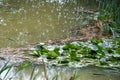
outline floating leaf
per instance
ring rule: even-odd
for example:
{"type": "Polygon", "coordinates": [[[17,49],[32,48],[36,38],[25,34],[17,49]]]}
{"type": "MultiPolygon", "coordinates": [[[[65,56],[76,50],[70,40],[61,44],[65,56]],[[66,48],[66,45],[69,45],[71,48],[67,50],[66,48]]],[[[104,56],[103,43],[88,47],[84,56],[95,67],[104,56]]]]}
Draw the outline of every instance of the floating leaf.
{"type": "Polygon", "coordinates": [[[69,43],[65,43],[67,44],[63,47],[63,50],[74,49],[79,49],[79,46],[74,44],[69,43]]]}
{"type": "Polygon", "coordinates": [[[48,60],[49,59],[56,59],[58,56],[58,54],[53,51],[49,51],[49,52],[45,54],[48,60]]]}
{"type": "Polygon", "coordinates": [[[120,48],[117,48],[116,51],[116,53],[120,54],[120,48]]]}
{"type": "Polygon", "coordinates": [[[59,51],[60,49],[59,48],[55,48],[54,51],[55,53],[59,55],[60,54],[59,51]]]}
{"type": "Polygon", "coordinates": [[[70,56],[70,59],[73,61],[80,61],[80,59],[81,58],[77,57],[76,51],[71,51],[69,52],[70,56]]]}

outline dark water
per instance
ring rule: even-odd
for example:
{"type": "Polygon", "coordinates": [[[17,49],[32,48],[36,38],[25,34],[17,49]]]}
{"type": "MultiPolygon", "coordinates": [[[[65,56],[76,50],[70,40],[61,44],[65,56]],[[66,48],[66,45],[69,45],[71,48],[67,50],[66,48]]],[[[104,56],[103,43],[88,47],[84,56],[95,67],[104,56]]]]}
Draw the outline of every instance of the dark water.
{"type": "Polygon", "coordinates": [[[0,48],[3,47],[17,47],[26,45],[32,43],[49,40],[60,39],[66,38],[70,37],[70,33],[71,29],[80,27],[84,24],[87,23],[82,21],[83,16],[79,14],[79,15],[74,12],[74,9],[77,8],[92,9],[96,9],[98,5],[97,4],[96,0],[0,0],[0,48]]]}

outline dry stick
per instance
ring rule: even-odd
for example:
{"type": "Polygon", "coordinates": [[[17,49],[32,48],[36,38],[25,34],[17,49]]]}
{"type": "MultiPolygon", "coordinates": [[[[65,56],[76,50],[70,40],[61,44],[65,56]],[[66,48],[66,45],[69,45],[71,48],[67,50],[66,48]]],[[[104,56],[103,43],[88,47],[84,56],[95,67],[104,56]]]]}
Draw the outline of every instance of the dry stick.
{"type": "Polygon", "coordinates": [[[46,70],[46,66],[44,60],[42,58],[42,61],[44,69],[44,73],[46,80],[48,80],[46,70]]]}
{"type": "Polygon", "coordinates": [[[36,66],[34,66],[30,77],[30,80],[32,80],[33,76],[36,66]]]}

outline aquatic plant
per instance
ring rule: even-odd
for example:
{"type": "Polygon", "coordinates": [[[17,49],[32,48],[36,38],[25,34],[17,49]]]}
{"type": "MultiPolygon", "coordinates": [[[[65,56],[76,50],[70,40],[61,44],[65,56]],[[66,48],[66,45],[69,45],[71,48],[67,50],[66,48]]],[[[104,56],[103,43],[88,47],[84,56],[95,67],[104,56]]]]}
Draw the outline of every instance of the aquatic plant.
{"type": "MultiPolygon", "coordinates": [[[[37,45],[34,49],[25,53],[34,56],[40,57],[42,60],[42,64],[44,68],[44,78],[47,80],[48,80],[47,70],[46,67],[47,67],[46,64],[55,65],[57,66],[66,65],[70,67],[82,67],[90,65],[94,65],[102,67],[116,67],[120,68],[120,39],[117,38],[113,39],[105,39],[103,40],[93,39],[87,42],[78,41],[78,42],[65,43],[64,45],[58,45],[60,46],[53,45],[49,45],[45,44],[41,45],[42,44],[37,45]],[[54,57],[53,54],[58,55],[54,57]],[[47,61],[43,60],[46,59],[47,59],[47,61]],[[36,53],[37,51],[37,55],[36,53]]],[[[16,71],[10,79],[14,79],[17,74],[21,71],[28,67],[33,66],[34,60],[28,60],[19,65],[16,71]]],[[[6,63],[0,70],[0,74],[6,70],[8,70],[4,78],[5,79],[7,79],[7,75],[10,71],[12,69],[13,65],[8,65],[8,63],[6,63]]],[[[32,69],[32,71],[29,78],[31,80],[35,80],[37,76],[37,73],[35,73],[36,67],[35,65],[32,69]]],[[[71,80],[75,80],[77,78],[77,74],[75,73],[68,79],[71,80]]],[[[57,74],[51,79],[54,80],[58,80],[59,78],[58,74],[57,74]]]]}
{"type": "MultiPolygon", "coordinates": [[[[34,63],[34,61],[29,59],[30,60],[26,60],[18,66],[16,72],[15,71],[14,75],[20,74],[18,73],[25,69],[29,67],[32,67],[34,63]]],[[[36,66],[35,64],[32,70],[31,75],[28,76],[30,76],[29,79],[30,80],[35,80],[35,78],[36,78],[34,74],[36,66]]],[[[12,76],[12,78],[13,78],[13,77],[12,76]]]]}
{"type": "Polygon", "coordinates": [[[104,39],[106,40],[91,39],[90,41],[86,42],[79,41],[77,42],[67,43],[63,45],[57,46],[53,46],[55,45],[50,46],[45,44],[46,45],[38,45],[43,47],[42,49],[40,48],[41,49],[36,49],[36,46],[34,49],[27,53],[28,54],[32,55],[36,56],[35,55],[39,57],[43,57],[40,59],[47,59],[47,61],[46,62],[50,64],[57,65],[65,65],[77,67],[80,67],[88,65],[107,66],[105,67],[119,67],[120,65],[119,66],[120,60],[119,62],[120,56],[120,40],[116,38],[114,39],[104,39]],[[38,55],[39,53],[39,56],[38,55]]]}

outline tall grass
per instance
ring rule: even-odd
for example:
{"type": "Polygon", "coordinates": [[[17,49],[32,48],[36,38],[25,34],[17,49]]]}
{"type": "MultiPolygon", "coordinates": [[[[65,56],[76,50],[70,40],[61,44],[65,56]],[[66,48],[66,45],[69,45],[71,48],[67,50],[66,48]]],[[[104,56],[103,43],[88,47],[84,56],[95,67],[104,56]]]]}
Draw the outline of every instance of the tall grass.
{"type": "MultiPolygon", "coordinates": [[[[36,80],[37,78],[38,73],[36,74],[35,75],[36,65],[31,65],[34,64],[30,62],[32,61],[27,61],[23,62],[19,67],[18,65],[17,71],[10,76],[7,75],[10,74],[12,70],[12,69],[14,66],[14,64],[9,64],[9,62],[6,62],[0,69],[0,75],[5,71],[6,71],[4,77],[3,75],[1,79],[0,77],[0,80],[15,80],[16,75],[20,73],[18,72],[20,72],[25,69],[29,67],[33,66],[33,68],[31,74],[30,73],[29,77],[30,75],[29,80],[36,80]]],[[[55,76],[50,79],[48,79],[47,71],[45,62],[43,61],[45,60],[42,60],[42,64],[44,69],[44,79],[47,80],[60,80],[59,76],[60,77],[61,76],[57,74],[53,75],[55,76]]],[[[71,77],[67,80],[77,80],[77,76],[76,72],[73,72],[73,76],[72,74],[71,77]]],[[[64,80],[62,77],[60,78],[63,80],[64,80]]]]}
{"type": "MultiPolygon", "coordinates": [[[[23,69],[30,67],[32,64],[30,61],[26,61],[24,62],[17,68],[17,71],[14,73],[12,72],[12,69],[14,67],[15,64],[11,64],[11,63],[9,63],[9,61],[8,61],[0,68],[0,76],[2,76],[2,78],[0,77],[0,80],[10,80],[13,79],[18,74],[18,72],[22,71],[23,69]],[[7,75],[10,74],[11,72],[14,74],[10,76],[7,75]],[[2,73],[4,73],[5,72],[5,74],[3,76],[2,73]],[[5,72],[6,71],[6,72],[5,72]]],[[[33,73],[31,73],[31,75],[30,75],[30,80],[31,80],[32,76],[33,76],[33,73]]]]}
{"type": "Polygon", "coordinates": [[[3,77],[3,78],[4,79],[0,78],[1,80],[5,80],[6,79],[8,74],[12,68],[13,66],[13,64],[9,64],[9,61],[5,63],[2,67],[1,69],[0,67],[0,75],[5,71],[7,71],[3,77]]]}
{"type": "Polygon", "coordinates": [[[100,9],[100,14],[98,18],[105,24],[104,26],[105,30],[108,30],[112,32],[114,38],[115,37],[120,37],[120,3],[118,3],[118,0],[98,0],[101,1],[100,3],[100,7],[99,11],[100,9]]]}

